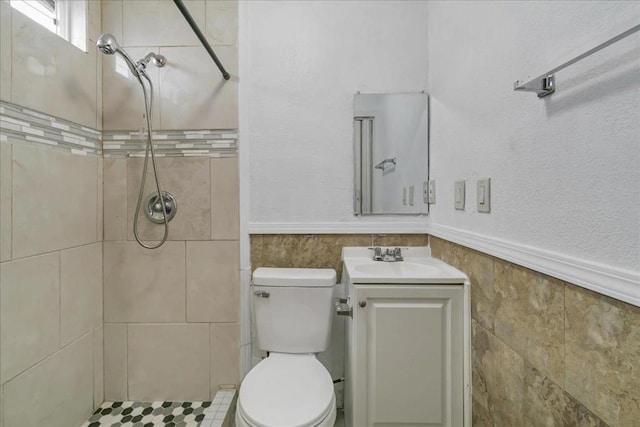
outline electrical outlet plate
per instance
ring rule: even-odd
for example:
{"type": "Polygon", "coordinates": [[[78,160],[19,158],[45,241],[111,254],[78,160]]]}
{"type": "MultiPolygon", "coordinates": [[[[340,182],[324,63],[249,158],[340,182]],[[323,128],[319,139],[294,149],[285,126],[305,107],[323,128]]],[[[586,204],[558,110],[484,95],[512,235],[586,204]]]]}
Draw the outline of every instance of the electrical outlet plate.
{"type": "Polygon", "coordinates": [[[434,204],[436,203],[436,181],[434,180],[429,180],[428,183],[424,183],[429,186],[428,187],[427,192],[425,203],[434,204]]]}
{"type": "Polygon", "coordinates": [[[463,180],[461,181],[456,181],[455,184],[454,202],[454,206],[456,210],[465,210],[465,181],[463,180]]]}
{"type": "Polygon", "coordinates": [[[477,180],[477,211],[483,213],[490,213],[490,178],[485,178],[477,180]]]}
{"type": "Polygon", "coordinates": [[[412,206],[414,205],[414,197],[415,189],[414,185],[411,185],[409,188],[409,205],[412,206]]]}

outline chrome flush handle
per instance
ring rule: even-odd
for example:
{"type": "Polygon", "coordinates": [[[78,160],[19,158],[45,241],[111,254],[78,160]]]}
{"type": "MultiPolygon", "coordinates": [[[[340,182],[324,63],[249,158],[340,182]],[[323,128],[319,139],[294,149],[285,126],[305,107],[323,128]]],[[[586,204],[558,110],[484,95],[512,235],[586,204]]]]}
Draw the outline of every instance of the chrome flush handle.
{"type": "Polygon", "coordinates": [[[258,296],[264,298],[269,298],[270,296],[270,292],[268,291],[254,291],[253,295],[258,296]]]}
{"type": "Polygon", "coordinates": [[[347,298],[337,298],[335,301],[336,313],[337,315],[342,316],[348,316],[352,317],[352,312],[353,312],[352,308],[349,304],[349,302],[347,298]]]}

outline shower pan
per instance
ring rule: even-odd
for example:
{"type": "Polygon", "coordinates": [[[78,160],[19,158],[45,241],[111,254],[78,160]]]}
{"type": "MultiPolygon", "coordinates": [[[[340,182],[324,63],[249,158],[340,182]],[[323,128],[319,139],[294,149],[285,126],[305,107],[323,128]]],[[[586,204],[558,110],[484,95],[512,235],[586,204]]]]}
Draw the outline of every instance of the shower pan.
{"type": "Polygon", "coordinates": [[[151,62],[156,66],[161,67],[165,65],[166,59],[161,55],[151,52],[135,63],[118,43],[115,37],[108,33],[102,33],[97,41],[97,48],[103,53],[108,55],[119,54],[124,60],[133,75],[141,85],[145,104],[146,136],[145,157],[142,176],[137,201],[133,224],[133,230],[136,241],[146,249],[158,249],[167,240],[169,231],[169,221],[177,214],[177,202],[173,195],[165,191],[162,191],[158,176],[152,134],[153,84],[146,71],[147,65],[151,62]],[[143,199],[149,157],[150,157],[157,191],[148,197],[144,207],[145,216],[151,221],[158,224],[164,224],[164,233],[160,242],[154,245],[143,242],[138,233],[138,221],[143,199]],[[148,94],[143,79],[147,81],[149,88],[148,94]]]}

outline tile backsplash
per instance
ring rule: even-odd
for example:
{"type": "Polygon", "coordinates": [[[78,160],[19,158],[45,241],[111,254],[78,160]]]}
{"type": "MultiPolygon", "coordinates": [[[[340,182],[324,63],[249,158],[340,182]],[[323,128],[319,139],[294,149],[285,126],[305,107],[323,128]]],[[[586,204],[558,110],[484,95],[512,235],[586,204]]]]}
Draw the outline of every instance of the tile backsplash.
{"type": "Polygon", "coordinates": [[[426,246],[429,238],[423,234],[315,234],[311,235],[297,234],[253,234],[251,238],[251,269],[254,270],[259,267],[275,267],[324,268],[332,268],[336,270],[338,283],[340,281],[342,270],[341,252],[343,247],[348,246],[426,246]]]}

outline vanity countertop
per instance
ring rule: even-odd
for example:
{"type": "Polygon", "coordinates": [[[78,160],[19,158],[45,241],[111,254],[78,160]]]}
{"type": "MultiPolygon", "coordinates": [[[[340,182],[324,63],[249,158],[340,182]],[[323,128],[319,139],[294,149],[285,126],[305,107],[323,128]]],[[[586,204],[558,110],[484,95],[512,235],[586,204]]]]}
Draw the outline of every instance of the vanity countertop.
{"type": "MultiPolygon", "coordinates": [[[[373,260],[373,248],[361,247],[344,247],[342,253],[345,273],[349,281],[354,284],[461,284],[468,280],[467,276],[462,272],[440,260],[431,257],[429,247],[401,247],[404,261],[386,262],[373,260]]],[[[383,251],[388,248],[383,247],[383,251]]]]}

